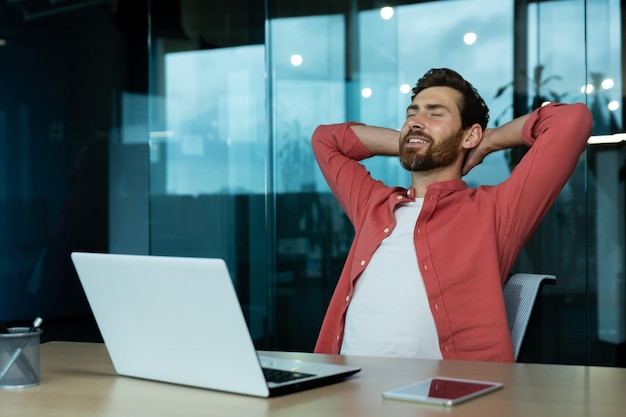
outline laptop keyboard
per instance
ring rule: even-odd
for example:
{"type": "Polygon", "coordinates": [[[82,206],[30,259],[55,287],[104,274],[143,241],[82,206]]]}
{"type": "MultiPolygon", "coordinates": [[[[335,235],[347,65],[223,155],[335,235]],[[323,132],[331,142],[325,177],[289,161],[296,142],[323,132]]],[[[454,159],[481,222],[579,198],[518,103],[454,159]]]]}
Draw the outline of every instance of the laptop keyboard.
{"type": "Polygon", "coordinates": [[[314,376],[313,374],[309,374],[305,373],[289,371],[269,368],[262,368],[267,382],[278,383],[282,383],[304,378],[314,376]]]}

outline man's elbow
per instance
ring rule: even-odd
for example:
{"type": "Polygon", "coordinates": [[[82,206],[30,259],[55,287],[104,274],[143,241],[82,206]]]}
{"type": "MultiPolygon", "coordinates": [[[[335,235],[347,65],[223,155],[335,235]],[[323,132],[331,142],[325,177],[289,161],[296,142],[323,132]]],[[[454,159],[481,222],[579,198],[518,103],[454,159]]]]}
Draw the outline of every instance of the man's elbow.
{"type": "Polygon", "coordinates": [[[583,103],[578,102],[573,104],[569,105],[569,110],[571,113],[571,118],[576,121],[576,125],[578,130],[580,131],[581,137],[584,137],[585,141],[588,139],[591,134],[592,130],[593,122],[593,117],[591,112],[587,106],[583,103]]]}

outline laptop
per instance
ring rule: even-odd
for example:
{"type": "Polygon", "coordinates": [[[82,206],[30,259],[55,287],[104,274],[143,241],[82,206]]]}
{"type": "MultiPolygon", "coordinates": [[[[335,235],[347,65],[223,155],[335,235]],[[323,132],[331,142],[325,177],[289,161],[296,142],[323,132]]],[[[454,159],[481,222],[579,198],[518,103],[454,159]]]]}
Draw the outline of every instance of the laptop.
{"type": "Polygon", "coordinates": [[[263,356],[256,351],[238,300],[226,263],[220,259],[73,252],[71,256],[75,267],[116,372],[121,375],[260,397],[271,397],[342,381],[361,370],[356,367],[283,359],[268,355],[263,356]]]}

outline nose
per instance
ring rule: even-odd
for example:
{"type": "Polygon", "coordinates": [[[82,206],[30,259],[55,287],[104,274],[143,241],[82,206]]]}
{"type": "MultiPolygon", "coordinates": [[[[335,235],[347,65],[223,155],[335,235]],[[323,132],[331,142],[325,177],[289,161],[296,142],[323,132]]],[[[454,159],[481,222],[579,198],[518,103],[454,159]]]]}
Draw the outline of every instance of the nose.
{"type": "Polygon", "coordinates": [[[407,125],[410,130],[414,130],[423,129],[424,127],[423,119],[420,115],[419,113],[415,113],[407,118],[407,125]]]}

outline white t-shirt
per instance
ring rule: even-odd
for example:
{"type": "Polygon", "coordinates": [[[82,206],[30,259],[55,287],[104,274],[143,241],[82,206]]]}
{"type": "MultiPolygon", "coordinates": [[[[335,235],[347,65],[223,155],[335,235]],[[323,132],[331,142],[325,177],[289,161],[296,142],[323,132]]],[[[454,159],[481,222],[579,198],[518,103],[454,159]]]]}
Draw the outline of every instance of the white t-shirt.
{"type": "Polygon", "coordinates": [[[357,281],[351,301],[347,311],[341,354],[379,356],[415,357],[441,359],[438,337],[420,270],[418,266],[414,241],[415,225],[423,203],[423,198],[415,201],[399,205],[395,211],[397,225],[391,233],[381,244],[374,254],[368,266],[357,281]]]}

